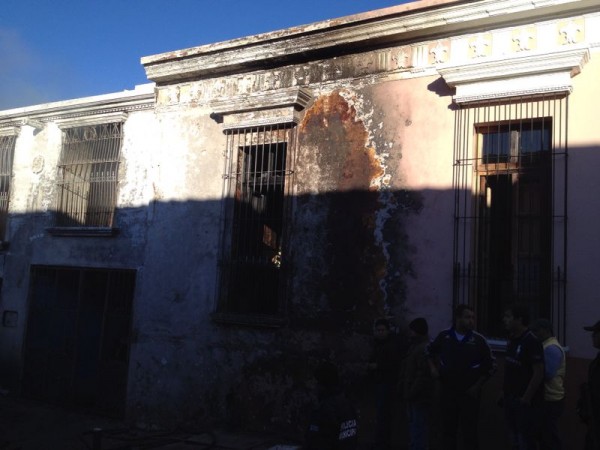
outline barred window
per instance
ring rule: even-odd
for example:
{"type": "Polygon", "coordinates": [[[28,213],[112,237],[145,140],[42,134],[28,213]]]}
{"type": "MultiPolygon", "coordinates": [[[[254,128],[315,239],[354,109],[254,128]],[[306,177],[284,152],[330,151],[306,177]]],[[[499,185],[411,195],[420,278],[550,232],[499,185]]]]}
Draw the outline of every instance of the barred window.
{"type": "Polygon", "coordinates": [[[88,126],[66,129],[63,134],[63,145],[59,162],[57,212],[57,227],[112,227],[117,195],[118,172],[121,146],[123,138],[122,123],[110,123],[100,125],[88,126]]]}
{"type": "Polygon", "coordinates": [[[281,312],[284,286],[285,253],[284,246],[288,203],[286,192],[289,188],[289,165],[291,148],[293,143],[293,129],[282,124],[249,129],[227,131],[227,165],[225,173],[224,212],[225,223],[223,236],[220,281],[220,300],[217,310],[222,313],[275,315],[281,312]]]}
{"type": "Polygon", "coordinates": [[[12,176],[12,169],[16,138],[15,134],[9,136],[0,136],[0,241],[5,240],[9,201],[10,187],[12,176]]]}
{"type": "Polygon", "coordinates": [[[562,96],[551,95],[543,98],[493,102],[464,107],[457,111],[454,175],[455,184],[454,299],[455,303],[469,303],[476,308],[479,329],[490,336],[499,337],[506,335],[501,320],[502,312],[510,303],[517,302],[527,305],[533,317],[544,317],[552,320],[560,337],[564,338],[565,315],[566,245],[566,228],[567,100],[562,96]]]}

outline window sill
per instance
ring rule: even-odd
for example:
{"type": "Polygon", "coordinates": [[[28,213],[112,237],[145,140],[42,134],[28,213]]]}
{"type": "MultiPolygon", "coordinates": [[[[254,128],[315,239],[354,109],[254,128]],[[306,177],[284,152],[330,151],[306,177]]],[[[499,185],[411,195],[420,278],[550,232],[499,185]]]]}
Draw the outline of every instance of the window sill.
{"type": "Polygon", "coordinates": [[[229,313],[225,312],[219,312],[217,313],[213,313],[211,317],[215,323],[226,325],[234,325],[267,328],[278,328],[285,325],[286,321],[283,317],[274,315],[254,314],[229,313]]]}
{"type": "Polygon", "coordinates": [[[53,236],[66,237],[115,237],[119,232],[119,228],[103,227],[53,227],[45,229],[53,236]]]}

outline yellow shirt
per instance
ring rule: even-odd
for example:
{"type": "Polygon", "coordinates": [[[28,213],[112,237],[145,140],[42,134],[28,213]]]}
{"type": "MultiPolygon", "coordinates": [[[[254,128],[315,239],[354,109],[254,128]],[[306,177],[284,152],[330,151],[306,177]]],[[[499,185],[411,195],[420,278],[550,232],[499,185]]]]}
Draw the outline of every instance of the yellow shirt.
{"type": "Polygon", "coordinates": [[[545,380],[544,399],[547,401],[558,401],[563,399],[565,394],[564,385],[564,379],[566,372],[566,359],[564,350],[558,341],[555,337],[550,337],[543,342],[544,352],[550,346],[555,345],[561,352],[562,356],[560,364],[553,378],[545,380]]]}

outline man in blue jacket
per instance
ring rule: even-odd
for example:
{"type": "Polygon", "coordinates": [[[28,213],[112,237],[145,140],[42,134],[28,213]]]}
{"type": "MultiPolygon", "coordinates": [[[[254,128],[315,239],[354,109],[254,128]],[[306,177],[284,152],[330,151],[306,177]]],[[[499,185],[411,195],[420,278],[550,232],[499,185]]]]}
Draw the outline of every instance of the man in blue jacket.
{"type": "Polygon", "coordinates": [[[456,450],[459,432],[463,442],[462,448],[469,450],[478,450],[478,418],[482,384],[494,373],[495,365],[490,346],[482,335],[474,331],[475,323],[475,314],[470,306],[462,304],[455,307],[452,327],[441,332],[427,348],[433,377],[439,377],[441,389],[441,397],[440,401],[443,439],[443,449],[448,450],[456,450]]]}

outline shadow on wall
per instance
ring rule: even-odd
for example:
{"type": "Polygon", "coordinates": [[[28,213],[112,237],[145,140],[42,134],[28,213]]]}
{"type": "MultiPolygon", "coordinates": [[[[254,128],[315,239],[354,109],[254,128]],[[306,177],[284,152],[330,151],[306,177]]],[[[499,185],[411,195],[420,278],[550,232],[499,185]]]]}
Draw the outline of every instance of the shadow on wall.
{"type": "Polygon", "coordinates": [[[258,426],[259,421],[282,413],[294,417],[311,396],[307,387],[312,361],[330,357],[347,366],[349,380],[366,359],[373,320],[385,314],[401,317],[407,292],[406,279],[417,275],[412,258],[419,250],[411,243],[406,221],[417,219],[429,196],[438,204],[450,204],[450,192],[383,191],[352,192],[290,197],[272,207],[253,194],[248,202],[229,204],[217,201],[155,202],[143,208],[120,208],[115,213],[115,234],[76,236],[79,231],[57,235],[52,212],[9,216],[9,246],[3,268],[2,313],[5,322],[0,330],[0,359],[8,370],[2,372],[0,385],[29,396],[118,416],[152,414],[161,419],[195,416],[222,418],[233,415],[226,402],[247,404],[247,411],[262,411],[261,417],[244,414],[243,422],[258,426]],[[252,383],[240,383],[239,373],[252,383]]]}
{"type": "MultiPolygon", "coordinates": [[[[452,291],[453,210],[456,196],[452,190],[389,190],[378,192],[366,190],[284,197],[282,201],[251,195],[247,201],[229,204],[217,201],[154,202],[146,207],[118,209],[114,223],[119,232],[111,237],[52,236],[45,231],[54,225],[51,213],[13,215],[9,218],[10,246],[4,261],[1,311],[4,321],[0,334],[1,384],[18,393],[24,379],[35,380],[35,386],[23,385],[23,392],[42,399],[160,423],[188,420],[231,423],[245,428],[300,432],[314,398],[310,373],[318,361],[330,358],[339,364],[344,382],[367,415],[371,399],[365,371],[373,319],[392,314],[400,327],[416,313],[407,309],[406,300],[432,297],[427,287],[442,287],[427,311],[416,311],[435,323],[448,323],[452,291]],[[114,274],[135,271],[134,289],[126,296],[115,285],[114,274]],[[421,287],[425,292],[408,292],[409,285],[421,287]],[[122,303],[112,308],[109,299],[119,297],[122,303]],[[61,389],[49,390],[60,380],[61,389]],[[112,398],[106,406],[101,398],[112,398]]],[[[572,149],[578,176],[569,192],[577,192],[576,212],[596,195],[590,190],[578,189],[591,179],[598,149],[572,149]]]]}

